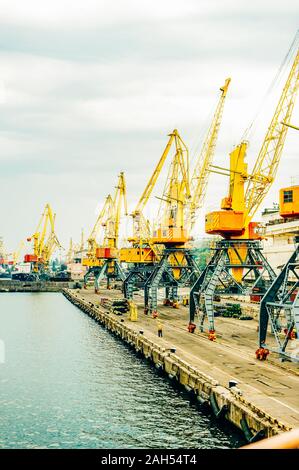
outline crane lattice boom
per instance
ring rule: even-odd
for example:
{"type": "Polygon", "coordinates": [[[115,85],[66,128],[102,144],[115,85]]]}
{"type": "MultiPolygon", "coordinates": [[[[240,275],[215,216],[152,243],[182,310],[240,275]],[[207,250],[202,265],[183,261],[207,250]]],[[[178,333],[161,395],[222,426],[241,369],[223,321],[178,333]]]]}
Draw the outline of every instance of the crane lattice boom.
{"type": "Polygon", "coordinates": [[[103,228],[103,225],[108,216],[108,215],[111,211],[111,207],[113,206],[113,201],[111,195],[109,194],[106,198],[104,205],[98,217],[90,235],[88,239],[87,240],[87,258],[91,258],[95,256],[96,250],[98,243],[98,239],[100,232],[103,228]]]}
{"type": "Polygon", "coordinates": [[[48,264],[53,253],[56,248],[60,248],[61,246],[55,232],[55,215],[52,211],[51,206],[47,204],[41,217],[36,230],[32,237],[28,238],[28,242],[29,241],[33,240],[33,255],[25,255],[25,262],[33,262],[33,271],[38,272],[41,266],[46,267],[48,264]]]}
{"type": "Polygon", "coordinates": [[[289,128],[283,124],[290,121],[299,84],[299,50],[298,50],[292,67],[268,130],[251,175],[249,179],[245,195],[245,200],[249,218],[253,217],[270,188],[273,181],[276,175],[282,152],[288,129],[289,128]]]}
{"type": "Polygon", "coordinates": [[[221,93],[213,118],[202,147],[194,169],[191,181],[191,205],[190,209],[191,223],[191,229],[195,222],[196,214],[197,210],[201,208],[203,204],[207,189],[209,175],[210,171],[209,171],[214,155],[218,136],[222,118],[225,100],[231,79],[229,77],[220,89],[221,93]]]}
{"type": "Polygon", "coordinates": [[[175,130],[169,135],[169,139],[157,165],[156,166],[152,175],[148,182],[144,191],[137,205],[135,210],[132,214],[133,220],[133,237],[129,241],[142,243],[144,241],[148,241],[151,236],[150,223],[144,216],[143,212],[146,205],[157,182],[157,180],[160,174],[170,150],[174,139],[177,133],[177,130],[175,130]]]}
{"type": "Polygon", "coordinates": [[[177,130],[174,131],[175,153],[171,163],[161,199],[160,207],[157,219],[157,227],[154,231],[152,242],[159,244],[171,244],[176,243],[183,244],[188,240],[188,236],[186,232],[185,221],[185,209],[190,203],[191,196],[190,193],[189,168],[189,153],[186,145],[180,136],[177,130]]]}

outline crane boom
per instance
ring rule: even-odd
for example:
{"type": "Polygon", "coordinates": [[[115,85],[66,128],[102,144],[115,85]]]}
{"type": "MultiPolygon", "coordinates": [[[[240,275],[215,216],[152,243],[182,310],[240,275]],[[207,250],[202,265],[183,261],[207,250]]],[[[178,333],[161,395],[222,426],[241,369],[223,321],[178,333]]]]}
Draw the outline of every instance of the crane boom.
{"type": "Polygon", "coordinates": [[[163,166],[168,154],[171,147],[176,134],[177,134],[177,130],[175,130],[169,135],[169,139],[166,146],[154,171],[135,209],[134,213],[138,213],[142,212],[149,198],[156,183],[163,166]]]}
{"type": "Polygon", "coordinates": [[[177,131],[174,131],[175,143],[175,147],[176,151],[171,163],[166,181],[161,199],[161,202],[156,224],[157,228],[155,229],[151,240],[153,243],[166,245],[173,244],[177,244],[182,245],[189,239],[186,228],[185,221],[185,207],[190,204],[191,193],[190,195],[189,168],[189,153],[186,145],[177,131]]]}
{"type": "Polygon", "coordinates": [[[112,248],[111,253],[116,254],[115,248],[117,247],[119,234],[119,229],[122,204],[123,203],[126,215],[127,214],[126,185],[124,174],[122,171],[118,178],[118,183],[113,197],[109,194],[106,198],[105,202],[88,239],[87,240],[87,258],[83,258],[83,265],[90,268],[102,266],[102,260],[105,259],[105,248],[112,248]],[[98,239],[101,232],[101,240],[98,239]]]}
{"type": "Polygon", "coordinates": [[[127,216],[127,208],[126,187],[126,183],[123,171],[119,174],[118,184],[115,193],[113,203],[114,212],[112,216],[113,217],[114,233],[113,235],[114,239],[114,247],[117,247],[118,243],[119,234],[119,230],[122,202],[124,206],[124,212],[127,216]]]}
{"type": "Polygon", "coordinates": [[[146,186],[139,200],[135,210],[132,214],[133,220],[133,237],[131,237],[129,241],[136,241],[144,239],[148,241],[151,236],[149,222],[144,218],[143,211],[148,201],[157,182],[157,180],[160,174],[170,150],[174,139],[177,133],[176,129],[169,135],[169,139],[165,148],[161,156],[159,161],[156,166],[153,173],[146,186]]]}
{"type": "Polygon", "coordinates": [[[76,250],[82,253],[84,250],[84,230],[82,227],[81,232],[81,240],[79,248],[79,250],[76,250]]]}
{"type": "Polygon", "coordinates": [[[71,238],[70,237],[70,241],[69,248],[67,254],[67,262],[70,263],[71,263],[73,259],[74,249],[73,239],[71,238]]]}
{"type": "Polygon", "coordinates": [[[282,123],[289,122],[291,117],[299,84],[299,49],[296,56],[273,117],[267,132],[252,172],[252,176],[249,178],[245,196],[246,205],[248,213],[248,216],[251,220],[270,188],[273,181],[276,175],[288,129],[289,128],[282,123]]]}
{"type": "Polygon", "coordinates": [[[227,78],[224,84],[220,89],[221,93],[212,121],[203,144],[192,175],[191,184],[191,204],[190,208],[191,224],[191,229],[195,223],[196,211],[202,207],[206,193],[209,175],[209,169],[213,159],[222,118],[225,100],[231,79],[227,78]]]}
{"type": "MultiPolygon", "coordinates": [[[[54,240],[55,236],[56,238],[55,231],[55,215],[53,214],[51,206],[47,204],[39,222],[38,226],[34,235],[33,234],[34,242],[34,254],[39,257],[42,257],[45,249],[45,245],[50,242],[51,238],[54,240]],[[47,241],[45,242],[48,226],[49,228],[49,235],[47,241]],[[42,229],[40,233],[41,227],[42,229]]],[[[57,244],[59,245],[58,239],[57,244]]]]}
{"type": "Polygon", "coordinates": [[[95,255],[97,246],[97,238],[101,228],[103,227],[103,223],[106,215],[109,211],[109,208],[113,205],[113,201],[111,195],[109,194],[106,198],[105,202],[100,213],[99,214],[95,224],[89,237],[87,241],[88,248],[87,251],[87,257],[92,259],[95,255]]]}

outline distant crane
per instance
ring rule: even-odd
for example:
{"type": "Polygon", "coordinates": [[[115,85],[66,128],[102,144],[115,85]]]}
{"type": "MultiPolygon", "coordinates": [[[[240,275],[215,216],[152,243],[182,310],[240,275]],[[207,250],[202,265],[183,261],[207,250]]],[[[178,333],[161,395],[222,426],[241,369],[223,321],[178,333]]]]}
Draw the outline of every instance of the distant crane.
{"type": "Polygon", "coordinates": [[[88,268],[84,278],[84,285],[86,288],[88,279],[93,275],[95,279],[95,290],[97,290],[97,279],[100,273],[100,269],[103,264],[103,261],[97,258],[96,253],[97,248],[101,242],[100,238],[103,234],[103,228],[105,221],[109,214],[113,205],[113,201],[110,194],[106,197],[105,202],[92,230],[87,240],[87,250],[86,257],[83,257],[82,264],[88,268]]]}
{"type": "Polygon", "coordinates": [[[71,263],[73,261],[74,255],[74,246],[72,237],[71,236],[70,241],[69,248],[67,253],[66,258],[67,263],[71,263]]]}
{"type": "Polygon", "coordinates": [[[124,281],[125,276],[119,260],[119,251],[118,247],[120,224],[123,208],[125,216],[127,214],[126,183],[124,173],[120,172],[118,179],[118,183],[115,189],[113,204],[110,206],[108,216],[104,225],[104,240],[103,245],[98,247],[96,251],[96,257],[103,263],[97,281],[98,285],[97,288],[99,288],[99,282],[105,275],[107,280],[107,289],[111,288],[111,280],[119,280],[124,281]]]}
{"type": "Polygon", "coordinates": [[[70,238],[70,242],[69,247],[66,258],[67,263],[71,263],[75,261],[77,262],[81,261],[83,256],[84,250],[84,231],[82,228],[81,233],[81,238],[80,243],[74,243],[72,237],[70,238]]]}
{"type": "Polygon", "coordinates": [[[83,260],[83,264],[91,266],[84,278],[85,286],[91,273],[94,273],[95,283],[95,292],[99,292],[99,283],[105,275],[107,279],[107,288],[110,288],[110,283],[111,279],[120,279],[123,281],[125,277],[119,261],[119,255],[118,246],[120,223],[123,207],[125,215],[127,215],[126,186],[124,172],[120,172],[113,199],[110,194],[106,199],[104,206],[98,218],[91,234],[87,241],[88,243],[87,261],[83,260]],[[101,231],[103,238],[102,242],[97,242],[97,237],[101,231]]]}
{"type": "Polygon", "coordinates": [[[258,231],[258,224],[251,221],[270,188],[276,175],[287,133],[288,127],[281,123],[290,122],[299,83],[299,50],[296,56],[254,166],[253,171],[249,175],[245,161],[247,142],[243,142],[230,153],[230,169],[213,166],[216,172],[220,170],[229,177],[229,195],[222,200],[221,210],[207,214],[205,227],[208,234],[217,234],[222,236],[224,240],[216,242],[215,253],[203,272],[199,276],[191,290],[190,301],[190,325],[194,322],[195,314],[200,314],[200,327],[202,331],[205,317],[209,319],[209,339],[216,340],[214,320],[214,294],[227,294],[231,293],[243,295],[258,292],[261,296],[266,292],[267,287],[275,278],[274,272],[262,253],[259,240],[261,237],[258,231]]]}
{"type": "Polygon", "coordinates": [[[8,263],[6,251],[4,245],[3,237],[0,237],[0,266],[5,267],[6,267],[8,263]]]}
{"type": "Polygon", "coordinates": [[[31,263],[31,271],[42,276],[49,268],[49,261],[56,248],[60,248],[61,246],[59,241],[55,232],[55,216],[50,205],[46,204],[45,208],[37,227],[33,235],[26,240],[33,243],[33,254],[25,254],[24,261],[27,263],[31,263]]]}

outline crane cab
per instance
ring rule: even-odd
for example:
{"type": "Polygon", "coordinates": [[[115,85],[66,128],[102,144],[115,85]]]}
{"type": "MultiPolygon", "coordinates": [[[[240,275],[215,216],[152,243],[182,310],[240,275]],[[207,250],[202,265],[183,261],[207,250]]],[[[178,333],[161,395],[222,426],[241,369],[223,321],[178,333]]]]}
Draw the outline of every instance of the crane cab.
{"type": "Polygon", "coordinates": [[[208,213],[205,217],[205,229],[206,233],[215,235],[217,234],[222,236],[225,238],[228,236],[236,236],[244,234],[244,216],[243,212],[241,212],[230,210],[221,210],[208,213]]]}
{"type": "Polygon", "coordinates": [[[113,247],[98,247],[96,250],[96,258],[101,260],[102,259],[117,259],[119,256],[119,252],[117,248],[113,247]]]}
{"type": "Polygon", "coordinates": [[[133,248],[127,248],[125,247],[120,249],[120,254],[119,258],[120,262],[133,263],[142,263],[140,264],[148,263],[152,264],[155,260],[155,254],[151,247],[141,246],[137,247],[139,248],[131,247],[133,248]]]}
{"type": "Polygon", "coordinates": [[[281,217],[286,218],[299,218],[299,185],[295,185],[297,186],[292,186],[280,189],[279,196],[279,201],[280,213],[281,217]]]}
{"type": "Polygon", "coordinates": [[[36,255],[32,254],[26,254],[24,257],[24,261],[25,263],[38,262],[38,257],[36,255]]]}
{"type": "Polygon", "coordinates": [[[96,259],[94,258],[96,257],[84,257],[82,261],[82,265],[86,267],[101,267],[103,263],[102,260],[96,259]]]}
{"type": "Polygon", "coordinates": [[[223,238],[228,239],[232,237],[239,238],[244,238],[255,240],[262,239],[262,229],[261,225],[257,222],[249,222],[247,229],[244,220],[244,214],[243,212],[224,210],[219,210],[221,211],[216,211],[206,214],[205,221],[205,229],[206,233],[213,235],[221,235],[223,238]]]}
{"type": "Polygon", "coordinates": [[[162,244],[166,246],[171,245],[183,245],[189,241],[190,241],[190,237],[185,229],[181,227],[175,227],[167,226],[165,227],[160,227],[156,230],[153,231],[152,243],[157,244],[162,244]]]}

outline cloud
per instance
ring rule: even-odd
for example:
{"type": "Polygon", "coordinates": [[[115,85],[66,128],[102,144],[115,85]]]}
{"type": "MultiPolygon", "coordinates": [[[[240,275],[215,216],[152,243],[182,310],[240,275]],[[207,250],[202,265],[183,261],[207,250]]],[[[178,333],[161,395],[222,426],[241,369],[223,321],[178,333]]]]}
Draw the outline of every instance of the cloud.
{"type": "MultiPolygon", "coordinates": [[[[60,27],[73,29],[78,28],[90,29],[95,26],[117,24],[148,19],[155,20],[165,20],[183,17],[191,14],[197,11],[197,5],[195,1],[186,1],[183,5],[180,0],[165,0],[159,4],[158,8],[154,6],[152,2],[148,0],[121,0],[117,3],[106,0],[86,0],[83,2],[80,0],[53,0],[50,2],[43,0],[27,0],[21,3],[17,0],[1,0],[1,16],[6,23],[13,24],[36,26],[44,25],[56,29],[60,27]]],[[[203,11],[208,8],[208,2],[204,1],[202,4],[203,11]]]]}

